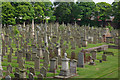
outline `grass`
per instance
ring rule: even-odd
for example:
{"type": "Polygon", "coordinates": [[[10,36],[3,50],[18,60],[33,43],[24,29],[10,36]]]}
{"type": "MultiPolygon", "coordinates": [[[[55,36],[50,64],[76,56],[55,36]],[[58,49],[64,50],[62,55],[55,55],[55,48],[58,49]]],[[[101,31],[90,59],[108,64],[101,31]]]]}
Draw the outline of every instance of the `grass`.
{"type": "MultiPolygon", "coordinates": [[[[86,63],[85,68],[79,68],[78,66],[77,70],[77,74],[80,76],[76,76],[73,78],[117,78],[118,76],[118,50],[116,49],[109,49],[106,51],[113,52],[114,54],[114,56],[110,55],[107,55],[107,61],[105,61],[101,63],[100,64],[98,60],[95,61],[96,65],[94,66],[92,66],[87,64],[86,63]]],[[[4,61],[2,62],[3,70],[6,71],[7,69],[8,64],[12,64],[11,65],[13,68],[13,73],[10,74],[11,77],[14,77],[15,68],[19,66],[17,62],[17,58],[14,53],[15,53],[15,51],[18,49],[14,48],[14,52],[12,55],[12,62],[8,62],[7,59],[7,55],[8,55],[10,51],[8,49],[8,53],[7,53],[5,57],[4,55],[4,61]]],[[[68,53],[68,57],[70,58],[71,54],[72,51],[75,51],[76,55],[77,58],[77,54],[83,49],[86,49],[99,46],[103,45],[107,45],[104,43],[99,43],[97,44],[89,44],[87,45],[89,46],[85,47],[78,48],[77,45],[75,50],[72,50],[71,51],[71,46],[72,45],[68,44],[69,48],[65,51],[68,53]]],[[[24,63],[25,68],[27,71],[28,74],[29,72],[29,70],[27,70],[27,66],[28,68],[33,67],[34,67],[34,62],[32,61],[25,61],[25,65],[24,63]]],[[[102,57],[101,57],[103,53],[104,52],[97,52],[97,59],[102,59],[102,57]]],[[[52,77],[54,76],[54,73],[52,73],[48,72],[47,75],[47,77],[52,77]]],[[[59,75],[60,71],[60,69],[58,69],[56,74],[55,75],[59,75]]],[[[40,63],[40,69],[43,66],[43,65],[44,64],[40,63]]],[[[40,73],[41,72],[35,72],[37,76],[40,73]]],[[[44,62],[43,61],[41,58],[40,61],[40,62],[44,62]]],[[[5,75],[5,73],[7,72],[3,72],[4,77],[5,75]]],[[[14,47],[15,47],[15,44],[11,45],[14,47]]],[[[108,44],[111,45],[115,45],[113,44],[108,44]]],[[[38,77],[36,76],[35,76],[36,79],[38,77]]],[[[61,67],[60,65],[57,67],[61,67]]],[[[66,43],[63,44],[66,45],[66,43]]],[[[27,77],[28,79],[28,76],[27,77]]]]}

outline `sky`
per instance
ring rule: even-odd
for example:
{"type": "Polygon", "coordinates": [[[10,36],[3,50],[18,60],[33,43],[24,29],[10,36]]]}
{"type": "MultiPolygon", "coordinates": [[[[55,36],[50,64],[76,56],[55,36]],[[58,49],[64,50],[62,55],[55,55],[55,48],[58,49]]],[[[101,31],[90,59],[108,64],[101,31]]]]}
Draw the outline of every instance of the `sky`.
{"type": "MultiPolygon", "coordinates": [[[[101,2],[106,2],[110,4],[113,4],[111,3],[115,1],[113,0],[92,0],[96,3],[101,2]]],[[[59,1],[63,1],[65,0],[56,0],[59,1]]],[[[52,1],[56,1],[54,0],[49,0],[52,1]]],[[[71,0],[67,0],[65,1],[70,1],[71,0]]],[[[74,0],[76,1],[78,0],[74,0]]]]}
{"type": "Polygon", "coordinates": [[[111,3],[115,1],[113,0],[92,0],[96,3],[101,2],[106,2],[110,4],[113,4],[111,3]]]}

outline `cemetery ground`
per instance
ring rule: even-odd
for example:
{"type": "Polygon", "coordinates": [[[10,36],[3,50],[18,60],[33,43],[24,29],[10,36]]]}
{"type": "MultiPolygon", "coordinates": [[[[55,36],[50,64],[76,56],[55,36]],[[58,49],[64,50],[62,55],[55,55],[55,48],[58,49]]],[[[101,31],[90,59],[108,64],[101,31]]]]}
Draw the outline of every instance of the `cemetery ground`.
{"type": "MultiPolygon", "coordinates": [[[[77,76],[73,77],[74,78],[117,78],[118,76],[118,49],[116,49],[108,48],[106,51],[114,53],[114,56],[110,55],[107,55],[107,61],[102,61],[104,62],[100,63],[99,60],[95,60],[95,64],[96,64],[95,66],[91,65],[89,65],[86,63],[84,68],[77,67],[77,76]]],[[[7,67],[10,63],[13,69],[13,73],[10,73],[10,75],[13,79],[15,76],[14,77],[15,68],[18,67],[17,58],[15,55],[15,53],[17,49],[16,47],[15,49],[15,44],[16,43],[12,42],[12,47],[14,47],[13,50],[14,51],[12,55],[12,62],[8,62],[7,60],[7,54],[9,54],[10,50],[10,48],[8,48],[8,53],[6,53],[6,56],[3,57],[2,68],[3,66],[3,76],[5,76],[6,75],[7,67]]],[[[77,46],[75,50],[74,50],[76,54],[75,55],[76,59],[77,58],[77,54],[83,49],[89,49],[87,48],[97,47],[103,45],[116,45],[114,44],[113,44],[109,43],[111,44],[102,43],[98,43],[96,44],[88,44],[88,46],[87,47],[83,47],[79,48],[77,46]]],[[[25,64],[24,65],[26,70],[27,70],[27,73],[29,73],[29,69],[28,71],[27,69],[31,67],[35,68],[34,67],[34,62],[30,61],[25,61],[25,64]]],[[[58,72],[54,74],[54,73],[47,72],[47,78],[52,78],[56,75],[59,75],[60,71],[61,65],[59,65],[57,71],[58,72]]],[[[70,45],[69,47],[66,51],[66,53],[69,55],[66,57],[70,58],[71,54],[70,53],[72,52],[71,47],[70,45]]],[[[102,57],[103,51],[99,52],[97,52],[97,59],[102,59],[102,57]]],[[[40,69],[43,65],[42,63],[43,61],[41,58],[40,60],[40,69]]],[[[41,73],[36,71],[35,74],[37,75],[41,73]]],[[[37,78],[37,76],[33,77],[36,78],[37,78]]],[[[66,44],[65,41],[64,43],[66,44]]],[[[21,49],[20,47],[19,50],[21,49]]],[[[49,67],[48,70],[49,72],[49,67]]],[[[23,59],[25,59],[24,57],[23,59]]],[[[28,79],[28,76],[27,77],[28,79]]]]}

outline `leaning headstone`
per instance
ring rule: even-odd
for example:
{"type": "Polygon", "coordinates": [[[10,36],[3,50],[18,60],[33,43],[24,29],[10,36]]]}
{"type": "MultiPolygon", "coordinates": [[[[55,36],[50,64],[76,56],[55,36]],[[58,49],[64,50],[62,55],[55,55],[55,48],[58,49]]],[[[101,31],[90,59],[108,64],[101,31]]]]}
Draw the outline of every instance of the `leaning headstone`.
{"type": "Polygon", "coordinates": [[[56,71],[56,60],[57,59],[53,58],[50,60],[50,72],[54,72],[53,73],[56,71]]]}
{"type": "Polygon", "coordinates": [[[29,80],[34,80],[34,77],[33,73],[29,73],[28,77],[29,75],[29,80]]]}
{"type": "Polygon", "coordinates": [[[44,78],[43,74],[39,73],[41,74],[37,75],[38,79],[40,79],[40,80],[44,78]]]}
{"type": "Polygon", "coordinates": [[[44,67],[43,66],[40,70],[40,72],[45,78],[47,74],[47,69],[44,67]]]}
{"type": "Polygon", "coordinates": [[[78,67],[84,67],[84,53],[82,52],[81,51],[78,55],[78,67]]]}
{"type": "Polygon", "coordinates": [[[34,76],[35,74],[35,69],[31,67],[29,68],[30,74],[31,72],[34,76]]]}
{"type": "Polygon", "coordinates": [[[19,68],[15,68],[15,72],[19,73],[19,68]]]}
{"type": "Polygon", "coordinates": [[[18,72],[15,72],[14,74],[15,78],[20,78],[20,76],[18,72]]]}
{"type": "Polygon", "coordinates": [[[12,66],[10,64],[7,66],[7,70],[11,72],[10,73],[14,72],[12,70],[12,66]]]}
{"type": "Polygon", "coordinates": [[[11,76],[10,75],[6,75],[8,76],[5,76],[5,80],[11,80],[11,76]]]}

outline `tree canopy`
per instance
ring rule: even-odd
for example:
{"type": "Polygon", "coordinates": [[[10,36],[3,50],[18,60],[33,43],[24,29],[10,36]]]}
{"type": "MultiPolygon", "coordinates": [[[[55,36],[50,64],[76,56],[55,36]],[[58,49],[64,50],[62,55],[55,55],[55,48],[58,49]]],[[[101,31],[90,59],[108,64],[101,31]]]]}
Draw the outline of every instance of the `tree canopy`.
{"type": "Polygon", "coordinates": [[[91,19],[95,20],[93,21],[98,21],[98,19],[104,22],[108,19],[110,19],[112,15],[114,18],[114,22],[115,22],[119,23],[120,19],[120,2],[114,2],[111,4],[104,2],[100,2],[95,4],[93,1],[94,0],[88,0],[85,2],[82,1],[84,0],[78,0],[77,2],[71,1],[73,2],[55,2],[53,3],[49,1],[50,2],[3,2],[2,5],[2,23],[5,24],[13,24],[27,22],[27,23],[31,23],[32,19],[35,19],[35,22],[40,23],[38,22],[43,22],[48,21],[46,22],[56,21],[60,23],[64,22],[65,23],[75,23],[75,21],[81,20],[83,25],[91,23],[91,19]]]}

